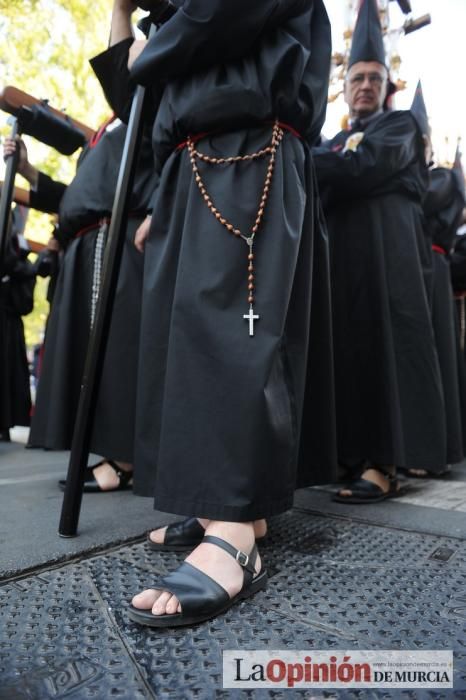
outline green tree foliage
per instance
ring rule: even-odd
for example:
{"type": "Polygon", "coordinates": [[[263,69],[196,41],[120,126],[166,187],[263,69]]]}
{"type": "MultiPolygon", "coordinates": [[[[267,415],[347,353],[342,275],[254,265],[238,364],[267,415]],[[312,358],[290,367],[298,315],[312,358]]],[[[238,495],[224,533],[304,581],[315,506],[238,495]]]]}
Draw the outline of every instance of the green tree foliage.
{"type": "MultiPolygon", "coordinates": [[[[48,99],[51,105],[59,109],[65,109],[69,115],[95,129],[108,115],[110,110],[105,101],[98,82],[93,74],[88,61],[107,47],[112,1],[108,0],[13,0],[0,0],[0,36],[9,38],[0,42],[0,89],[7,85],[12,85],[41,99],[48,99]]],[[[30,159],[36,166],[56,179],[66,183],[71,180],[76,166],[77,154],[70,158],[62,156],[55,151],[25,136],[30,159]]],[[[47,310],[44,294],[44,285],[41,281],[37,286],[35,311],[25,319],[28,345],[38,342],[47,310]]],[[[30,211],[26,235],[31,238],[47,242],[51,229],[51,217],[30,211]]],[[[5,136],[10,130],[7,121],[8,115],[0,111],[0,135],[5,136]]],[[[28,187],[19,176],[16,185],[28,187]]],[[[0,167],[0,180],[4,173],[0,167]]]]}

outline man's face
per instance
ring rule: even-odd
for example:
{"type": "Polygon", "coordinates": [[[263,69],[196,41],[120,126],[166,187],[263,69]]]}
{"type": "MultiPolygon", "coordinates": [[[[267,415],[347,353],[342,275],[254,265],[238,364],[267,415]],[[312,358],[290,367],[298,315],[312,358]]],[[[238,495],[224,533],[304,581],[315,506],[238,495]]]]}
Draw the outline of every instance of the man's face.
{"type": "Polygon", "coordinates": [[[370,116],[380,110],[383,106],[387,94],[388,82],[388,73],[386,67],[377,62],[359,62],[350,67],[346,77],[344,92],[345,99],[350,109],[351,116],[362,118],[370,116]]]}

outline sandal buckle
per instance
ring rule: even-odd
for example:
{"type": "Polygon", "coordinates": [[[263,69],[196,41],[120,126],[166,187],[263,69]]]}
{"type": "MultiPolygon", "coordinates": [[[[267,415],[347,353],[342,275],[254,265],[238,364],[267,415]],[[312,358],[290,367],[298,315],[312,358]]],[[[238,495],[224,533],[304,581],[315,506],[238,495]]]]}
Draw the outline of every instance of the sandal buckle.
{"type": "Polygon", "coordinates": [[[236,561],[238,562],[240,566],[245,567],[249,564],[249,556],[243,552],[239,550],[238,550],[235,557],[236,561]]]}

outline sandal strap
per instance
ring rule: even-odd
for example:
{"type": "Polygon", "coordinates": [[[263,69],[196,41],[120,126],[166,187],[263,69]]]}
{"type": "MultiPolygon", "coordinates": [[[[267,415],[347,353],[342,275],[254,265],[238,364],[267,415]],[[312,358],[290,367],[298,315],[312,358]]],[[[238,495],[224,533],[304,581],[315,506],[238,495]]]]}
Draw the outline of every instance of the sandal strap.
{"type": "Polygon", "coordinates": [[[393,473],[389,471],[382,466],[373,466],[373,464],[370,468],[375,470],[382,474],[389,482],[397,481],[397,478],[396,473],[393,473]]]}
{"type": "Polygon", "coordinates": [[[110,465],[120,479],[120,486],[124,486],[132,479],[133,475],[132,471],[126,471],[122,470],[116,462],[110,459],[103,459],[100,464],[107,463],[110,465]]]}
{"type": "Polygon", "coordinates": [[[255,543],[249,555],[242,551],[237,549],[225,540],[215,536],[205,535],[202,541],[204,543],[214,544],[225,551],[232,556],[241,567],[253,577],[255,574],[255,564],[258,551],[255,543]]]}

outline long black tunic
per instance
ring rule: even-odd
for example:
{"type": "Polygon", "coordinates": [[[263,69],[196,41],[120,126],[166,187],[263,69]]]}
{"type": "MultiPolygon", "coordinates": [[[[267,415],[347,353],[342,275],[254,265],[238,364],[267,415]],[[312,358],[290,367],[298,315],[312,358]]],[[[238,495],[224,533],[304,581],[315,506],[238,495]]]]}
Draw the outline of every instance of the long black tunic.
{"type": "MultiPolygon", "coordinates": [[[[94,277],[99,262],[96,256],[96,248],[99,235],[99,221],[111,213],[127,126],[121,124],[110,130],[106,130],[95,147],[88,146],[81,157],[76,176],[70,185],[63,189],[59,207],[60,239],[66,246],[48,325],[41,376],[29,441],[31,445],[57,449],[69,449],[71,444],[91,324],[94,277]]],[[[118,460],[132,462],[133,456],[136,373],[139,348],[139,324],[143,258],[133,245],[135,231],[143,218],[154,186],[151,147],[147,142],[141,152],[130,204],[132,214],[128,224],[106,354],[100,383],[91,448],[93,452],[118,460]]],[[[59,188],[42,178],[38,183],[44,188],[35,195],[35,204],[53,203],[59,196],[59,188]]]]}
{"type": "MultiPolygon", "coordinates": [[[[168,512],[237,521],[259,518],[283,511],[291,505],[299,466],[301,485],[329,481],[334,476],[334,419],[327,238],[321,221],[310,147],[320,132],[325,113],[329,69],[330,35],[327,16],[320,0],[254,1],[189,0],[159,31],[134,65],[132,76],[144,84],[164,87],[152,135],[159,183],[152,201],[154,216],[146,249],[137,422],[135,489],[142,494],[155,493],[155,507],[168,512]],[[301,138],[286,131],[277,159],[265,217],[256,241],[256,313],[261,315],[252,338],[243,315],[247,313],[247,244],[228,233],[209,211],[197,187],[186,148],[176,148],[190,134],[206,133],[197,147],[214,157],[237,156],[257,151],[270,143],[273,119],[278,118],[301,133],[301,138]]],[[[216,207],[246,234],[250,232],[256,216],[267,167],[267,158],[215,167],[201,163],[200,170],[216,207]]]]}
{"type": "Polygon", "coordinates": [[[0,428],[4,430],[16,425],[29,426],[31,405],[29,374],[22,317],[32,311],[35,282],[34,266],[28,261],[19,257],[13,245],[9,245],[3,268],[0,275],[0,428]]]}
{"type": "Polygon", "coordinates": [[[436,168],[430,172],[430,185],[424,205],[427,232],[433,246],[432,318],[442,378],[445,401],[447,433],[447,445],[446,464],[463,461],[464,455],[464,447],[466,439],[466,389],[464,361],[460,346],[459,331],[450,273],[450,253],[454,245],[456,232],[460,224],[465,203],[463,190],[459,185],[456,173],[446,168],[436,168]]]}
{"type": "Polygon", "coordinates": [[[409,112],[386,112],[368,123],[359,145],[344,149],[351,132],[343,132],[314,152],[319,183],[324,193],[332,254],[333,295],[338,440],[339,460],[349,466],[369,459],[374,464],[416,467],[438,471],[444,469],[446,452],[446,427],[443,391],[425,282],[431,277],[432,252],[424,234],[422,203],[427,187],[427,169],[424,165],[422,139],[414,119],[409,112]]]}

